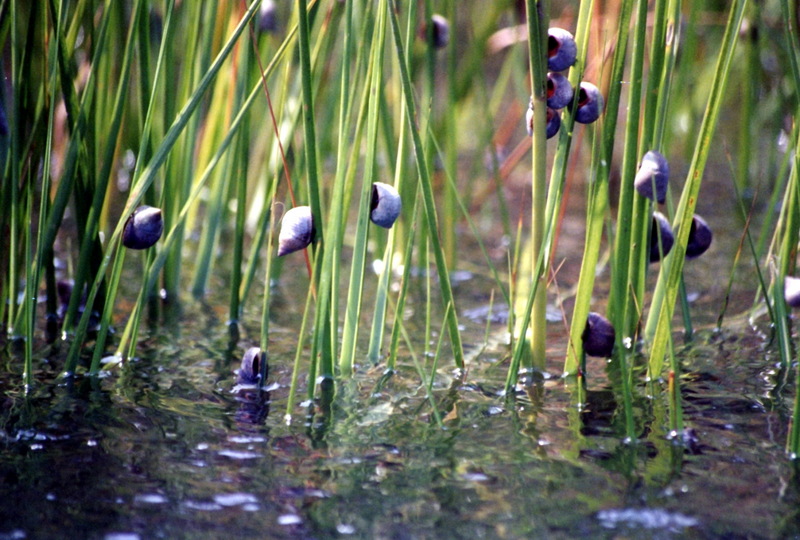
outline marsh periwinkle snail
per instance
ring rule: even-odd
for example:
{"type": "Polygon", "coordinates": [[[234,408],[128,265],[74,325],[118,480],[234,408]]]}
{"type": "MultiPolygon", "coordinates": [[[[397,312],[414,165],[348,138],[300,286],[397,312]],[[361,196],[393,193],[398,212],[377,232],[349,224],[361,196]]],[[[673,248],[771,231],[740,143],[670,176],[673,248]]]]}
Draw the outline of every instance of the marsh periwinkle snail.
{"type": "Polygon", "coordinates": [[[575,115],[575,121],[580,123],[587,124],[595,122],[603,111],[604,101],[599,89],[593,84],[589,82],[582,81],[578,90],[578,106],[575,115]]]}
{"type": "Polygon", "coordinates": [[[653,215],[651,232],[650,236],[649,259],[650,262],[657,262],[668,255],[674,244],[674,235],[670,224],[666,217],[660,212],[654,212],[653,215]],[[659,238],[661,243],[659,247],[659,238]]]}
{"type": "Polygon", "coordinates": [[[784,283],[784,295],[786,304],[792,308],[796,308],[800,307],[800,278],[790,276],[786,276],[784,283]]]}
{"type": "Polygon", "coordinates": [[[689,236],[686,252],[686,258],[692,259],[700,256],[710,247],[713,237],[712,231],[704,219],[694,214],[691,226],[689,236]]]}
{"type": "Polygon", "coordinates": [[[577,47],[573,35],[568,31],[561,28],[553,27],[548,30],[548,56],[547,61],[549,70],[559,72],[567,69],[575,63],[577,58],[577,47]]]}
{"type": "Polygon", "coordinates": [[[122,234],[122,242],[124,246],[130,249],[140,250],[149,248],[155,244],[160,238],[163,232],[164,225],[161,209],[144,205],[137,208],[129,217],[124,226],[122,234]]]}
{"type": "Polygon", "coordinates": [[[265,362],[265,373],[268,373],[268,366],[266,356],[259,347],[249,347],[243,356],[238,374],[238,382],[242,384],[255,384],[259,382],[261,375],[261,370],[262,362],[265,362]]]}
{"type": "Polygon", "coordinates": [[[666,199],[669,173],[669,166],[667,160],[661,153],[651,150],[644,155],[637,173],[634,180],[635,187],[639,194],[649,199],[657,202],[663,204],[666,199]]]}
{"type": "Polygon", "coordinates": [[[297,206],[287,211],[283,216],[279,238],[278,256],[282,256],[297,251],[304,249],[310,245],[314,238],[315,232],[311,208],[308,206],[297,206]]]}
{"type": "Polygon", "coordinates": [[[582,337],[585,353],[590,356],[609,358],[612,354],[615,340],[615,331],[613,326],[610,321],[601,315],[595,312],[590,312],[587,318],[587,322],[582,337]]]}
{"type": "Polygon", "coordinates": [[[397,190],[391,185],[379,182],[375,182],[372,186],[372,192],[370,210],[370,218],[372,222],[379,226],[387,229],[391,228],[401,213],[402,207],[401,199],[397,190]]]}
{"type": "MultiPolygon", "coordinates": [[[[557,134],[561,125],[561,120],[559,112],[550,107],[546,107],[546,138],[549,139],[557,134]]],[[[533,136],[533,117],[534,113],[532,100],[531,102],[526,115],[526,128],[529,136],[533,136]]]]}
{"type": "Polygon", "coordinates": [[[572,86],[567,78],[563,74],[552,72],[547,73],[547,106],[554,109],[560,109],[570,104],[574,94],[572,86]]]}
{"type": "Polygon", "coordinates": [[[257,19],[257,25],[260,32],[266,33],[274,32],[278,30],[278,24],[277,7],[274,0],[262,0],[262,1],[257,19]]]}
{"type": "MultiPolygon", "coordinates": [[[[447,46],[449,42],[450,33],[449,24],[446,18],[438,14],[433,14],[430,22],[432,29],[431,43],[434,48],[443,48],[447,46]]],[[[427,40],[428,27],[424,25],[420,30],[421,37],[427,40]]]]}

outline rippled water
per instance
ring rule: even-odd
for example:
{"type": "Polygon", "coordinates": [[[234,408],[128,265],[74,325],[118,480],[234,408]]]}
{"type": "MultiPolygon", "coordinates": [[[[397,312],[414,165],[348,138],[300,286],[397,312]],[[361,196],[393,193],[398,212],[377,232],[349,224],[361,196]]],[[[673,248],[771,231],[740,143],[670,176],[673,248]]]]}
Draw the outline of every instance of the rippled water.
{"type": "MultiPolygon", "coordinates": [[[[98,380],[44,381],[27,401],[19,393],[18,376],[5,376],[0,447],[0,538],[327,538],[559,538],[784,537],[798,534],[798,481],[783,451],[791,396],[774,390],[781,377],[762,337],[744,325],[718,333],[703,330],[685,353],[685,421],[693,430],[688,445],[676,444],[665,431],[665,403],[639,395],[636,405],[641,441],[626,445],[614,393],[605,381],[603,361],[592,361],[586,409],[579,411],[558,374],[562,355],[552,350],[552,375],[508,401],[498,396],[505,376],[503,324],[493,323],[486,341],[484,320],[463,318],[470,364],[465,382],[455,379],[450,366],[439,369],[434,382],[436,409],[445,427],[438,427],[416,370],[406,364],[380,389],[381,367],[362,366],[355,381],[341,386],[330,409],[306,402],[296,409],[290,427],[283,421],[294,353],[288,330],[276,325],[269,393],[235,386],[236,359],[258,329],[254,321],[245,322],[241,339],[231,344],[224,326],[203,306],[188,303],[179,334],[162,330],[152,335],[141,357],[98,380]]],[[[58,374],[57,358],[38,374],[43,381],[58,374]]],[[[18,369],[16,360],[5,358],[5,364],[18,369]]]]}

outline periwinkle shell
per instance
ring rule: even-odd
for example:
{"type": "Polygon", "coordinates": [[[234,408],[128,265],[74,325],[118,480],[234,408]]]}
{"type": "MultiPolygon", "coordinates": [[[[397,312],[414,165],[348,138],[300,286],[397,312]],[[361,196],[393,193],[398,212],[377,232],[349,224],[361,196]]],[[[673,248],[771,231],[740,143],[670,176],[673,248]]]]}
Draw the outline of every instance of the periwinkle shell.
{"type": "Polygon", "coordinates": [[[698,257],[704,253],[710,247],[713,238],[713,234],[710,228],[704,219],[697,215],[694,215],[690,230],[686,253],[686,258],[691,259],[698,257]]]}
{"type": "Polygon", "coordinates": [[[140,250],[149,248],[155,244],[160,238],[163,232],[163,222],[162,211],[158,208],[144,205],[137,208],[131,215],[125,223],[122,234],[122,242],[124,246],[130,249],[140,250]]]}
{"type": "Polygon", "coordinates": [[[560,73],[548,72],[547,89],[547,106],[554,109],[560,109],[570,104],[574,94],[573,89],[568,79],[560,73]]]}
{"type": "Polygon", "coordinates": [[[574,64],[577,58],[577,46],[573,36],[569,31],[556,27],[548,29],[548,69],[556,72],[565,70],[574,64]]]}
{"type": "Polygon", "coordinates": [[[313,222],[313,218],[310,206],[297,206],[287,211],[283,217],[279,237],[278,257],[297,251],[304,249],[313,241],[315,232],[313,222]]]}
{"type": "Polygon", "coordinates": [[[650,237],[649,262],[657,262],[668,255],[674,244],[674,235],[670,224],[666,217],[661,212],[654,212],[650,237]],[[661,242],[661,248],[659,248],[659,237],[661,242]]]}
{"type": "Polygon", "coordinates": [[[370,218],[372,222],[381,227],[386,228],[391,228],[401,213],[402,208],[402,204],[400,196],[396,189],[391,185],[379,182],[375,182],[372,186],[372,193],[370,211],[370,218]]]}
{"type": "Polygon", "coordinates": [[[800,307],[800,278],[790,276],[786,276],[784,282],[784,291],[785,301],[787,305],[793,308],[796,308],[800,307]]]}
{"type": "Polygon", "coordinates": [[[664,203],[666,198],[669,174],[669,166],[666,159],[661,153],[651,150],[646,153],[643,158],[638,171],[634,180],[635,187],[639,194],[651,200],[657,201],[659,203],[664,203]]]}
{"type": "MultiPolygon", "coordinates": [[[[550,107],[547,107],[546,134],[546,138],[549,139],[556,135],[560,129],[561,123],[560,113],[550,107]]],[[[526,128],[529,136],[533,136],[533,117],[534,113],[532,104],[531,102],[526,114],[526,128]]]]}
{"type": "Polygon", "coordinates": [[[610,321],[601,315],[595,312],[590,312],[587,318],[587,322],[582,337],[585,353],[590,356],[609,358],[612,354],[615,340],[615,331],[613,326],[610,321]]]}
{"type": "Polygon", "coordinates": [[[575,115],[575,121],[585,124],[593,123],[598,119],[603,110],[604,102],[603,97],[597,87],[591,83],[584,81],[580,83],[578,99],[578,106],[575,115]]]}
{"type": "MultiPolygon", "coordinates": [[[[266,361],[265,355],[259,347],[250,347],[245,353],[242,359],[240,368],[238,374],[238,382],[245,384],[255,384],[259,382],[261,374],[261,363],[266,361]]],[[[268,364],[266,367],[268,374],[268,364]]]]}
{"type": "Polygon", "coordinates": [[[449,24],[446,18],[438,14],[434,14],[431,19],[431,23],[433,28],[433,48],[443,48],[447,46],[449,42],[450,34],[449,24]]]}
{"type": "Polygon", "coordinates": [[[260,32],[265,33],[274,32],[278,30],[278,20],[277,7],[274,0],[262,0],[262,1],[257,19],[257,25],[260,32]]]}

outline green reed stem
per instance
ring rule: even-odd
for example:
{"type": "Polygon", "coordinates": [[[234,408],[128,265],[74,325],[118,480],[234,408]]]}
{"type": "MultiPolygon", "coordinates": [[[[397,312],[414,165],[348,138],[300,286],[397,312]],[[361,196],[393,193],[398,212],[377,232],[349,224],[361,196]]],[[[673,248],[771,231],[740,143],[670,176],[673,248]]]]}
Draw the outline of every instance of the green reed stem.
{"type": "MultiPolygon", "coordinates": [[[[300,370],[300,364],[304,351],[304,342],[311,304],[314,297],[313,290],[312,281],[309,285],[300,330],[298,336],[298,343],[295,355],[289,393],[288,395],[286,412],[284,418],[286,425],[290,424],[294,407],[299,380],[300,370]]],[[[315,383],[314,377],[310,374],[307,383],[309,387],[309,394],[313,396],[313,390],[315,383]]],[[[311,359],[313,364],[314,358],[311,359]]]]}
{"type": "Polygon", "coordinates": [[[616,330],[617,342],[616,350],[620,360],[623,376],[628,377],[627,361],[624,352],[631,348],[639,317],[638,306],[642,299],[637,297],[639,289],[639,271],[646,246],[642,246],[640,242],[642,235],[640,227],[634,226],[642,222],[642,215],[646,213],[647,201],[640,197],[634,197],[635,190],[633,182],[640,154],[638,143],[640,122],[646,30],[647,26],[647,1],[636,0],[637,17],[634,28],[628,101],[621,178],[621,182],[614,251],[614,270],[610,295],[609,314],[616,330]]]}
{"type": "MultiPolygon", "coordinates": [[[[546,356],[546,266],[537,269],[537,261],[546,250],[544,242],[545,224],[545,212],[547,196],[546,162],[547,156],[546,138],[547,62],[548,14],[549,2],[545,1],[526,0],[526,12],[528,28],[528,49],[533,107],[536,112],[533,116],[532,170],[532,195],[531,238],[532,251],[531,266],[531,287],[537,291],[532,307],[530,343],[531,354],[528,367],[544,368],[546,356]]],[[[524,333],[519,331],[519,339],[525,339],[524,333]]]]}
{"type": "Polygon", "coordinates": [[[652,340],[648,370],[649,378],[654,379],[660,375],[671,329],[671,323],[684,263],[687,243],[704,169],[710,152],[712,136],[715,129],[725,91],[738,34],[747,0],[736,0],[731,8],[706,110],[704,115],[687,178],[677,210],[673,229],[677,231],[674,247],[662,264],[645,331],[648,341],[652,340]]]}
{"type": "MultiPolygon", "coordinates": [[[[800,102],[800,41],[797,35],[798,29],[791,14],[797,13],[798,6],[796,0],[793,0],[790,11],[788,2],[781,2],[782,16],[786,38],[789,44],[789,54],[794,86],[796,104],[800,102]]],[[[787,451],[794,460],[800,453],[800,393],[796,390],[800,388],[800,367],[796,367],[796,374],[795,397],[790,431],[787,441],[787,451]]],[[[795,204],[789,206],[788,211],[792,213],[797,221],[798,196],[796,187],[792,188],[793,184],[797,187],[800,164],[800,136],[794,137],[792,171],[789,184],[789,188],[794,195],[795,204]]],[[[796,257],[797,234],[795,230],[795,236],[786,239],[796,250],[789,251],[796,257]]],[[[795,117],[795,135],[798,131],[797,121],[800,116],[800,105],[798,105],[795,117]]],[[[779,303],[778,295],[783,300],[783,294],[776,294],[773,299],[777,307],[779,303]]],[[[786,321],[779,312],[777,317],[782,317],[780,321],[786,321]]],[[[780,279],[780,285],[783,286],[783,279],[780,279]]]]}
{"type": "MultiPolygon", "coordinates": [[[[113,164],[124,111],[128,96],[127,96],[137,32],[145,6],[142,0],[137,0],[131,13],[132,16],[121,71],[121,76],[113,106],[113,113],[111,126],[107,135],[107,142],[102,162],[103,166],[97,178],[95,192],[87,222],[87,230],[91,233],[93,238],[97,231],[99,218],[102,211],[113,164]]],[[[92,375],[97,372],[108,331],[112,323],[113,309],[124,258],[118,249],[112,272],[112,279],[107,288],[103,311],[100,323],[101,327],[96,340],[94,356],[91,369],[92,375]]],[[[90,245],[90,237],[85,237],[83,249],[90,245]]],[[[85,312],[90,310],[93,305],[87,302],[85,312]]],[[[144,143],[148,141],[145,136],[144,143]]]]}
{"type": "MultiPolygon", "coordinates": [[[[49,95],[47,122],[47,129],[43,164],[41,194],[38,213],[38,224],[36,230],[36,256],[35,261],[28,260],[27,266],[31,273],[28,277],[25,299],[26,320],[25,331],[25,362],[23,379],[26,391],[30,391],[33,381],[33,346],[35,337],[38,290],[43,259],[45,251],[44,238],[44,231],[50,203],[52,153],[55,109],[56,111],[55,92],[49,95]]],[[[49,54],[50,60],[56,55],[55,49],[61,41],[62,21],[60,16],[56,19],[55,38],[51,43],[49,54]]],[[[55,89],[58,73],[57,64],[51,61],[48,79],[50,88],[55,89]]],[[[32,218],[32,208],[34,193],[29,193],[27,215],[32,218]]],[[[30,257],[33,251],[29,246],[26,250],[26,257],[30,257]]],[[[33,182],[28,182],[29,187],[33,187],[33,182]]],[[[30,238],[31,233],[27,232],[26,238],[30,238]]]]}
{"type": "MultiPolygon", "coordinates": [[[[92,306],[96,297],[105,272],[111,261],[111,252],[119,247],[120,238],[124,224],[152,184],[161,165],[165,162],[168,155],[202,99],[206,91],[217,74],[250,20],[257,11],[259,0],[255,0],[248,9],[230,37],[227,41],[179,114],[155,152],[150,162],[133,184],[128,200],[118,223],[107,244],[107,253],[103,259],[92,286],[88,293],[86,305],[92,306]]],[[[77,362],[79,351],[86,337],[91,309],[86,309],[81,317],[75,338],[70,348],[64,373],[71,374],[77,362]]]]}
{"type": "MultiPolygon", "coordinates": [[[[585,329],[590,307],[599,257],[604,221],[608,207],[608,185],[613,155],[617,121],[622,88],[630,20],[632,14],[633,0],[624,0],[621,5],[618,20],[618,32],[616,36],[606,108],[599,137],[601,144],[600,150],[593,152],[591,169],[595,173],[590,185],[587,213],[586,233],[581,268],[570,330],[570,335],[564,369],[566,375],[575,375],[583,355],[582,335],[585,329]]],[[[577,43],[587,42],[585,37],[577,43]]]]}
{"type": "Polygon", "coordinates": [[[372,188],[372,181],[377,172],[376,159],[378,137],[379,107],[383,83],[382,69],[386,31],[386,21],[385,10],[379,10],[377,17],[377,25],[370,64],[371,73],[367,127],[367,149],[361,193],[358,209],[355,243],[352,256],[351,272],[342,338],[342,348],[339,364],[342,375],[347,378],[352,375],[364,283],[367,249],[367,238],[369,229],[372,188]]]}
{"type": "MultiPolygon", "coordinates": [[[[438,224],[432,188],[431,177],[425,157],[424,149],[416,123],[417,116],[409,74],[405,61],[405,55],[396,14],[397,6],[396,0],[387,3],[398,61],[400,69],[403,88],[403,96],[406,107],[406,114],[414,144],[416,158],[419,175],[419,186],[422,193],[426,219],[429,232],[429,239],[435,256],[443,305],[455,305],[447,265],[438,235],[438,224]]],[[[463,368],[464,362],[463,350],[456,312],[454,308],[448,320],[448,330],[455,363],[458,368],[463,368]]]]}
{"type": "MultiPolygon", "coordinates": [[[[130,328],[136,318],[141,316],[140,308],[144,306],[143,295],[155,285],[159,273],[172,255],[174,243],[183,238],[184,223],[194,202],[198,199],[212,173],[221,160],[237,133],[245,117],[262,91],[262,81],[258,79],[236,116],[232,121],[228,132],[221,142],[214,155],[209,161],[204,171],[197,181],[193,183],[193,188],[163,239],[161,248],[145,273],[146,284],[140,291],[140,298],[134,306],[135,313],[129,319],[128,324],[121,340],[117,354],[121,354],[128,348],[126,336],[130,335],[130,328]]],[[[265,79],[269,77],[277,67],[278,63],[284,56],[296,32],[294,27],[287,35],[280,47],[262,75],[265,79]]],[[[129,344],[130,349],[126,356],[132,356],[135,345],[134,341],[129,344]]],[[[276,187],[272,185],[270,193],[270,198],[274,197],[276,187]]]]}
{"type": "MultiPolygon", "coordinates": [[[[236,190],[236,208],[233,256],[230,291],[229,324],[236,325],[241,315],[243,300],[240,296],[240,291],[243,274],[242,266],[243,262],[247,196],[248,164],[250,153],[249,137],[250,129],[250,116],[244,118],[243,128],[239,133],[236,143],[235,164],[233,168],[236,190]]],[[[236,108],[238,109],[246,98],[248,75],[251,70],[252,56],[250,47],[243,47],[240,60],[241,64],[236,91],[236,108]]]]}
{"type": "Polygon", "coordinates": [[[406,247],[404,252],[403,271],[400,288],[394,313],[394,317],[387,363],[387,372],[394,372],[396,363],[400,331],[405,309],[405,304],[410,280],[412,261],[412,254],[420,212],[420,203],[421,194],[419,191],[417,195],[414,199],[414,205],[411,214],[410,226],[407,232],[406,247]]]}

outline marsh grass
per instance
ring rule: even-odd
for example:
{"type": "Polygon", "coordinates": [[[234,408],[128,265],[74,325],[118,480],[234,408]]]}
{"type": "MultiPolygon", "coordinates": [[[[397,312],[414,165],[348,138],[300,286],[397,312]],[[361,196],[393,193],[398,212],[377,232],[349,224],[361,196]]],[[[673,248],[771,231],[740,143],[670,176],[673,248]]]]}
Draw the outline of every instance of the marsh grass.
{"type": "MultiPolygon", "coordinates": [[[[297,336],[287,418],[291,418],[304,381],[309,399],[318,397],[366,366],[385,363],[387,380],[401,362],[413,362],[437,424],[444,423],[433,383],[438,371],[455,368],[456,380],[468,372],[451,271],[462,266],[459,235],[474,236],[493,284],[492,309],[509,309],[505,395],[514,398],[522,374],[548,370],[547,278],[557,273],[553,260],[569,178],[586,178],[585,236],[563,370],[577,404],[582,407],[589,382],[582,339],[589,311],[598,311],[598,265],[610,275],[607,312],[616,330],[616,344],[607,374],[621,405],[625,436],[634,441],[644,432],[633,411],[643,392],[657,397],[653,412],[658,433],[682,431],[681,357],[675,346],[675,306],[681,304],[685,339],[694,332],[683,269],[689,229],[722,112],[735,101],[728,78],[748,81],[736,125],[735,196],[744,218],[739,253],[729,272],[728,291],[742,253],[748,253],[759,273],[759,306],[766,305],[784,370],[791,370],[794,351],[791,318],[783,298],[783,278],[795,271],[800,201],[797,115],[800,78],[793,6],[783,2],[776,16],[786,32],[769,40],[752,32],[743,47],[737,45],[745,14],[753,28],[766,24],[765,12],[776,7],[735,0],[721,13],[703,2],[623,0],[605,5],[583,0],[573,21],[558,2],[427,2],[301,0],[280,5],[281,28],[273,34],[258,30],[259,2],[11,2],[0,4],[0,32],[11,80],[0,97],[0,163],[4,170],[0,210],[3,252],[0,315],[6,336],[24,339],[24,386],[36,384],[37,363],[44,355],[62,358],[65,377],[99,372],[136,355],[142,329],[184,301],[187,290],[202,300],[225,274],[233,349],[245,311],[259,312],[258,344],[266,354],[270,349],[271,287],[287,272],[299,270],[306,276],[292,298],[305,307],[297,336]],[[530,94],[538,111],[545,110],[547,29],[552,17],[574,30],[579,54],[567,77],[575,88],[584,78],[604,88],[605,111],[598,123],[584,128],[574,122],[577,98],[563,111],[561,133],[547,144],[544,114],[534,114],[533,138],[516,141],[530,94]],[[674,163],[691,154],[685,183],[673,182],[666,208],[676,232],[675,248],[655,269],[647,260],[653,204],[636,193],[632,181],[644,152],[658,149],[674,163]],[[758,130],[777,123],[760,101],[761,55],[773,44],[780,45],[789,98],[775,89],[774,104],[790,102],[795,118],[785,156],[759,141],[758,130]],[[133,211],[142,203],[163,209],[164,237],[145,253],[131,253],[120,245],[121,228],[133,211]],[[274,241],[285,209],[310,205],[316,234],[307,251],[277,259],[274,241]],[[400,220],[388,232],[370,224],[371,186],[376,181],[394,184],[404,201],[400,220]],[[750,211],[743,210],[755,188],[781,210],[774,221],[769,211],[755,240],[750,235],[750,211]],[[520,202],[508,199],[510,179],[520,170],[531,181],[530,216],[517,217],[520,202]],[[424,295],[421,340],[410,334],[404,315],[415,287],[424,295]],[[435,48],[430,21],[435,12],[448,16],[451,40],[444,50],[435,48]],[[724,35],[709,30],[702,56],[698,33],[708,12],[726,21],[724,35]],[[74,282],[66,307],[56,305],[58,279],[74,282]],[[120,178],[126,152],[135,156],[126,187],[120,178]],[[504,27],[507,44],[491,51],[498,27],[504,27]],[[519,33],[516,8],[524,5],[527,26],[519,33]],[[478,222],[488,217],[496,223],[489,239],[478,222]],[[618,171],[622,181],[616,201],[609,186],[618,171]],[[686,101],[707,103],[702,120],[686,101]],[[676,144],[678,125],[695,134],[676,144]],[[53,344],[40,339],[44,320],[53,344]],[[772,186],[752,175],[776,176],[772,186]],[[763,151],[769,165],[756,165],[763,151]],[[253,298],[263,279],[263,297],[253,298]],[[704,59],[718,56],[712,69],[704,59]]],[[[797,398],[787,451],[800,452],[800,402],[797,398]]]]}

